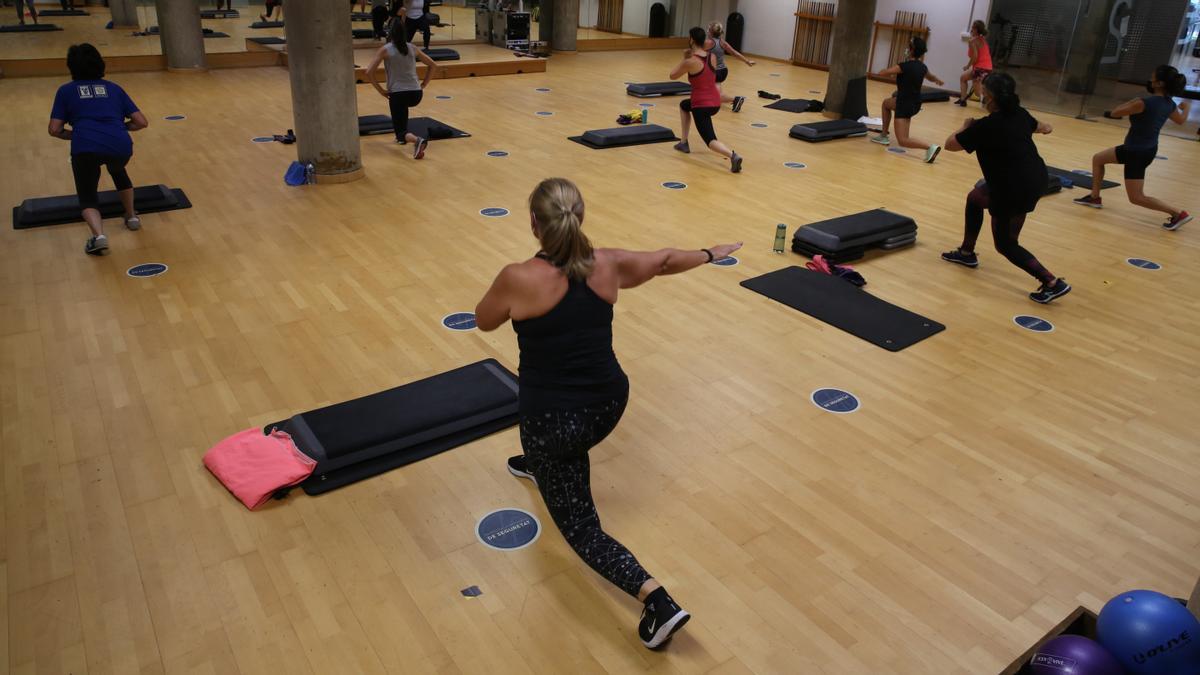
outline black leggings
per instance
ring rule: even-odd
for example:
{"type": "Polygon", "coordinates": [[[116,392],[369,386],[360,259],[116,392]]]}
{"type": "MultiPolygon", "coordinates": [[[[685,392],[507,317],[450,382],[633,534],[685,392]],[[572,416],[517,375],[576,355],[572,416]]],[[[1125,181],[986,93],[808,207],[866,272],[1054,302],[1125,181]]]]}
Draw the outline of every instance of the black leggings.
{"type": "MultiPolygon", "coordinates": [[[[1026,218],[1026,213],[1005,215],[992,215],[991,226],[995,249],[1012,263],[1047,285],[1057,279],[1028,251],[1018,244],[1018,238],[1026,218]]],[[[973,252],[983,224],[985,210],[989,205],[989,191],[985,184],[972,190],[968,195],[965,212],[965,230],[963,242],[960,249],[965,252],[973,252]]]]}
{"type": "Polygon", "coordinates": [[[76,190],[81,209],[98,208],[98,189],[101,165],[106,167],[118,191],[131,189],[133,186],[125,168],[131,156],[116,156],[91,153],[72,154],[71,162],[76,190]]]}
{"type": "MultiPolygon", "coordinates": [[[[275,8],[281,5],[281,0],[265,0],[265,16],[270,20],[273,16],[275,8]]],[[[282,15],[282,9],[281,11],[281,17],[282,15]]]]}
{"type": "Polygon", "coordinates": [[[423,98],[423,90],[410,90],[406,91],[391,92],[388,98],[391,115],[397,140],[403,142],[408,129],[409,108],[417,106],[423,98]]]}
{"type": "Polygon", "coordinates": [[[622,544],[603,531],[590,488],[589,449],[599,443],[614,429],[626,406],[627,396],[622,398],[566,411],[546,411],[521,414],[519,426],[521,441],[529,472],[534,476],[549,513],[567,542],[592,569],[625,592],[636,598],[643,584],[652,577],[622,544]]]}
{"type": "Polygon", "coordinates": [[[693,108],[690,99],[683,99],[679,105],[680,109],[691,114],[697,131],[705,144],[707,146],[717,139],[712,120],[713,116],[719,112],[720,107],[703,107],[693,108]]]}
{"type": "Polygon", "coordinates": [[[24,23],[24,16],[26,4],[32,17],[36,23],[38,16],[34,3],[34,0],[16,0],[16,9],[20,23],[24,23]]]}
{"type": "Polygon", "coordinates": [[[408,42],[412,43],[417,32],[421,31],[423,35],[423,49],[428,51],[431,37],[431,30],[428,21],[428,13],[417,19],[407,18],[405,22],[406,30],[406,38],[408,42]]]}
{"type": "Polygon", "coordinates": [[[382,38],[386,36],[385,29],[385,25],[388,20],[388,11],[386,7],[382,6],[374,6],[371,14],[372,18],[373,32],[376,38],[382,38]]]}

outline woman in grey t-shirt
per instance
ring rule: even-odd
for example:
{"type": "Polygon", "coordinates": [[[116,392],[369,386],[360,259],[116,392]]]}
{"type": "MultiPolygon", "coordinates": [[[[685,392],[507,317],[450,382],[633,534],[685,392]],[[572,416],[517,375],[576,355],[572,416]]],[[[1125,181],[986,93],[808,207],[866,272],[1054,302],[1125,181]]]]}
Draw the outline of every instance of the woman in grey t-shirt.
{"type": "Polygon", "coordinates": [[[428,55],[406,40],[404,30],[392,29],[390,41],[378,50],[366,70],[367,79],[381,95],[388,99],[397,143],[414,142],[413,157],[421,160],[426,149],[427,140],[408,132],[409,108],[417,106],[423,98],[423,89],[428,85],[436,64],[428,55]],[[376,74],[381,62],[385,64],[387,85],[386,90],[380,86],[376,74]],[[418,59],[427,67],[423,80],[418,80],[415,63],[418,59]]]}

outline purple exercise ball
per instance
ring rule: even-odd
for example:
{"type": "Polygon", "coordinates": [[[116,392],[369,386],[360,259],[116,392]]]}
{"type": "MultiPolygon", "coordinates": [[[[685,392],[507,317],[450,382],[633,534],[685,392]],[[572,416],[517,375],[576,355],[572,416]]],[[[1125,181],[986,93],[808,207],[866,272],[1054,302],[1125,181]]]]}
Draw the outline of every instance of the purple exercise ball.
{"type": "Polygon", "coordinates": [[[1077,635],[1062,635],[1047,642],[1039,648],[1030,662],[1031,672],[1037,675],[1123,675],[1124,671],[1114,656],[1098,643],[1085,637],[1077,635]]]}

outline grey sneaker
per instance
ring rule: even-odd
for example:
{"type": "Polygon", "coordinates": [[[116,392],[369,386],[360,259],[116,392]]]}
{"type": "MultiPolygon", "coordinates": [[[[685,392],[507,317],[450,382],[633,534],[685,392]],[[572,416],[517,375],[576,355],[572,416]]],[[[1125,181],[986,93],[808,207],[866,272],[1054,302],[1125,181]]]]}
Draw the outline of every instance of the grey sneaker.
{"type": "Polygon", "coordinates": [[[88,239],[85,246],[85,253],[89,255],[94,255],[99,256],[104,254],[108,249],[108,241],[105,235],[94,236],[88,239]]]}
{"type": "Polygon", "coordinates": [[[935,144],[930,146],[927,150],[925,156],[924,162],[930,164],[934,162],[941,150],[940,146],[935,144]]]}
{"type": "Polygon", "coordinates": [[[890,145],[890,135],[881,133],[872,136],[869,141],[883,145],[890,145]]]}
{"type": "Polygon", "coordinates": [[[141,225],[139,216],[135,214],[134,216],[125,219],[125,225],[128,230],[135,231],[139,230],[141,225]]]}

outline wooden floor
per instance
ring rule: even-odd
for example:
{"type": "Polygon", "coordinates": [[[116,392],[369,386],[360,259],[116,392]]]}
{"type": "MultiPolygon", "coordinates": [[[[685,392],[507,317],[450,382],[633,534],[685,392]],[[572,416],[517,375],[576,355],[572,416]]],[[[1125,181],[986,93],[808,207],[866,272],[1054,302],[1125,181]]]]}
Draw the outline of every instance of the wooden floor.
{"type": "MultiPolygon", "coordinates": [[[[636,106],[622,82],[664,80],[678,53],[649,51],[554,56],[545,74],[435,81],[418,111],[474,134],[433,144],[420,163],[384,135],[361,140],[367,178],[345,185],[291,188],[281,180],[295,147],[249,141],[292,126],[288,73],[280,68],[221,70],[202,75],[130,74],[118,78],[153,123],[136,137],[133,179],[185,188],[195,208],[145,217],[137,234],[110,220],[111,255],[85,257],[83,225],[0,232],[0,439],[3,494],[0,564],[0,660],[13,673],[973,673],[995,673],[1080,603],[1096,610],[1114,593],[1136,587],[1185,596],[1200,571],[1200,432],[1194,422],[1200,384],[1200,223],[1172,233],[1110,189],[1103,212],[1072,206],[1070,192],[1043,200],[1021,240],[1076,291],[1046,308],[1025,298],[1035,284],[981,242],[981,268],[972,271],[940,262],[938,252],[959,244],[964,196],[980,174],[973,157],[947,153],[933,166],[859,139],[807,145],[786,136],[800,116],[761,108],[761,98],[715,118],[719,135],[747,159],[740,176],[694,140],[689,157],[664,144],[595,152],[565,140],[636,106]],[[543,176],[571,176],[587,196],[587,230],[598,245],[640,248],[746,241],[738,267],[707,267],[621,294],[614,346],[632,381],[632,402],[618,430],[592,453],[594,491],[605,523],[695,616],[664,652],[645,651],[634,631],[640,607],[584,567],[552,528],[536,491],[503,468],[520,446],[515,429],[314,499],[300,494],[248,513],[200,464],[205,449],[231,433],[492,356],[515,368],[518,351],[512,331],[449,333],[438,322],[446,313],[472,309],[501,265],[532,254],[525,197],[543,176]],[[882,206],[913,216],[920,225],[919,245],[860,263],[871,293],[947,324],[945,333],[892,354],[739,287],[739,281],[803,260],[770,252],[775,229],[882,206]],[[477,519],[496,507],[528,508],[550,528],[533,547],[507,554],[483,548],[472,532],[477,519]],[[844,387],[862,398],[860,413],[829,415],[807,400],[817,387],[844,387]],[[1053,321],[1055,332],[1035,335],[1012,324],[1017,313],[1053,321]],[[163,277],[134,280],[124,270],[144,261],[170,265],[163,277]],[[1156,273],[1125,264],[1132,255],[1163,264],[1156,273]],[[512,209],[508,218],[479,217],[491,205],[512,209]],[[468,600],[459,591],[475,584],[484,595],[468,600]]],[[[72,192],[67,145],[43,133],[57,79],[1,80],[0,147],[8,161],[0,203],[72,192]]],[[[1054,117],[1055,134],[1037,140],[1049,164],[1083,169],[1094,150],[1121,142],[1120,129],[1054,117]]],[[[1194,211],[1200,145],[1164,138],[1147,188],[1194,211]]],[[[820,98],[826,74],[762,61],[754,70],[732,63],[728,90],[820,98]]],[[[914,133],[941,141],[970,111],[933,103],[914,120],[914,133]]],[[[658,99],[649,120],[678,127],[677,99],[658,99]]],[[[359,86],[359,114],[387,112],[384,99],[359,86]]],[[[891,90],[869,83],[872,109],[891,90]]]]}

